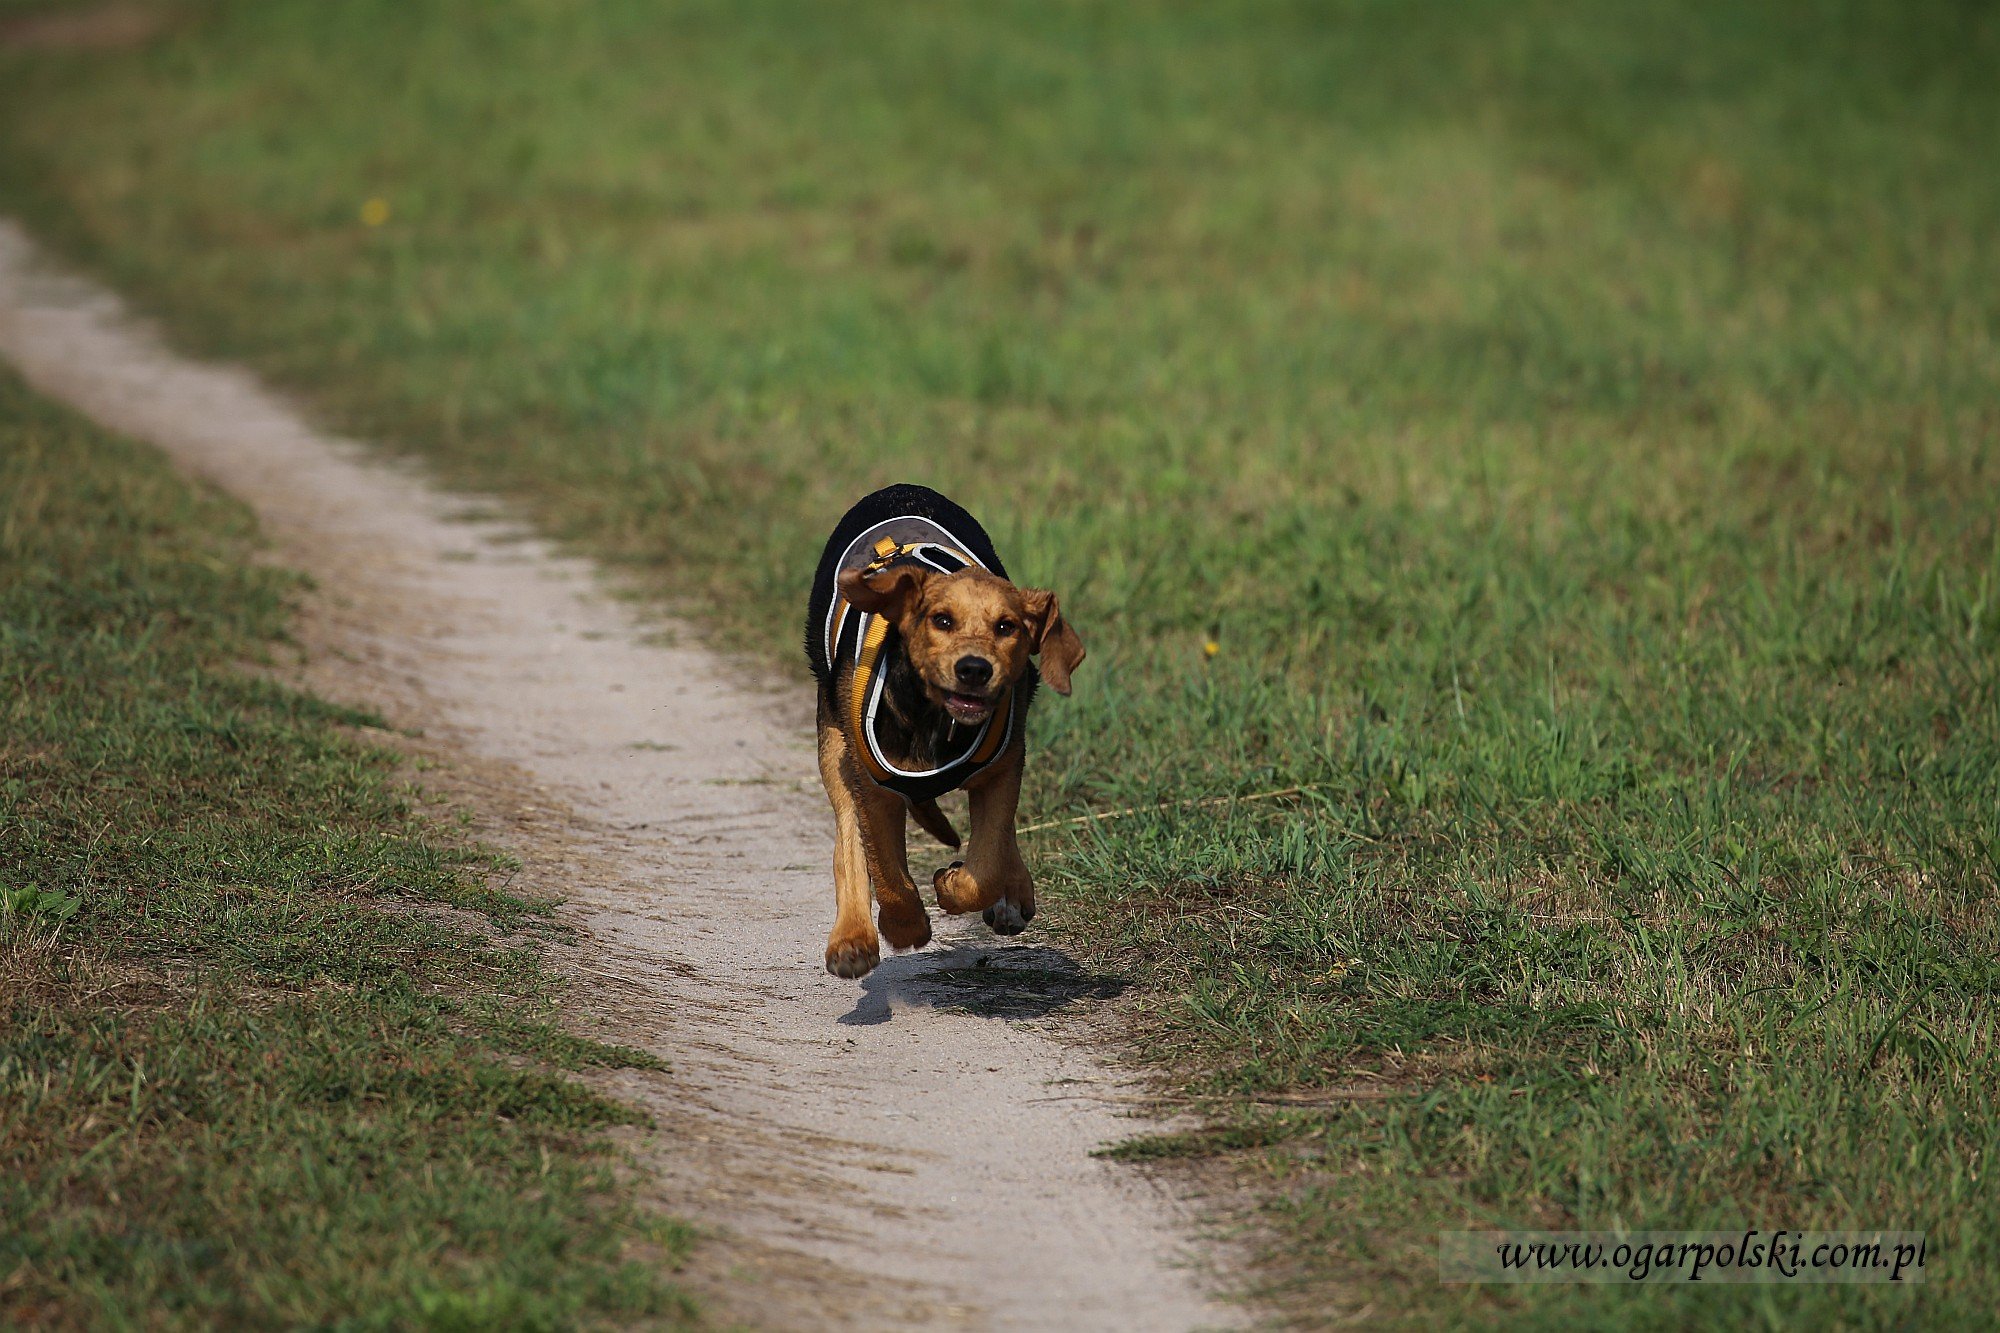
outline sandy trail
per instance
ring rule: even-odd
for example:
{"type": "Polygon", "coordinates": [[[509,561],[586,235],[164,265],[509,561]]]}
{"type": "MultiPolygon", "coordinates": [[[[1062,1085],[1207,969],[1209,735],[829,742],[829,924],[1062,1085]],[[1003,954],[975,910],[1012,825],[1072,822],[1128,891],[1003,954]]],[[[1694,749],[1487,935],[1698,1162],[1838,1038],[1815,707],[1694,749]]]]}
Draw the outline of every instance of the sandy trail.
{"type": "Polygon", "coordinates": [[[1057,1042],[1043,1021],[1069,1003],[1110,989],[1029,935],[1002,943],[974,919],[945,919],[930,950],[891,959],[860,985],[826,976],[820,959],[831,918],[830,817],[816,783],[803,689],[763,694],[683,633],[668,647],[600,589],[593,569],[354,445],[316,432],[243,372],[194,364],[167,351],[102,289],[49,268],[18,228],[0,221],[0,351],[33,385],[114,429],[148,440],[251,505],[281,551],[348,607],[338,648],[367,694],[382,681],[423,702],[425,727],[474,761],[509,766],[562,815],[573,852],[562,865],[567,918],[588,932],[581,965],[619,1010],[617,1034],[672,1061],[672,1078],[629,1081],[680,1126],[709,1126],[701,1150],[663,1148],[670,1207],[729,1229],[766,1254],[803,1254],[866,1280],[827,1288],[808,1319],[794,1300],[784,1321],[1051,1329],[1178,1329],[1235,1323],[1190,1271],[1186,1208],[1136,1172],[1091,1158],[1092,1149],[1134,1133],[1128,1087],[1087,1050],[1057,1042]]]}

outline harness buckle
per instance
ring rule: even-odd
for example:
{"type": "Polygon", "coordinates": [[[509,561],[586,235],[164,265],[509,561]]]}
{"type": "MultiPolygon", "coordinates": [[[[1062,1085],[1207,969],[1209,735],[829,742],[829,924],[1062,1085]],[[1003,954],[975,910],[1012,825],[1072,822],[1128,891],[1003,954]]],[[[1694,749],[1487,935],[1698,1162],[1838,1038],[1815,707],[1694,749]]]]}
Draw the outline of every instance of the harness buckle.
{"type": "Polygon", "coordinates": [[[874,544],[874,558],[864,568],[864,573],[872,574],[887,567],[903,554],[906,548],[896,542],[893,538],[883,537],[874,544]]]}

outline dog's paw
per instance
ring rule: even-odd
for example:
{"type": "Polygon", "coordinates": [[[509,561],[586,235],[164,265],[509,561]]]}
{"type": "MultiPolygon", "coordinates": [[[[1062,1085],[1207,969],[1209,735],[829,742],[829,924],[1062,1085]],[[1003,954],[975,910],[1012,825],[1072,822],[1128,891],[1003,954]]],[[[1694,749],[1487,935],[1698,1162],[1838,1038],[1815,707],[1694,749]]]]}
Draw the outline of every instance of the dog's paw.
{"type": "Polygon", "coordinates": [[[1024,912],[1004,898],[985,909],[982,916],[987,925],[997,934],[1004,936],[1014,936],[1023,932],[1034,915],[1032,907],[1024,912]]]}
{"type": "Polygon", "coordinates": [[[978,907],[978,885],[974,885],[970,876],[962,873],[966,867],[965,861],[956,861],[930,877],[930,890],[938,899],[938,910],[954,917],[978,907]]]}
{"type": "Polygon", "coordinates": [[[878,965],[880,958],[879,945],[874,939],[830,942],[825,955],[826,968],[832,975],[846,979],[858,979],[866,975],[878,965]]]}
{"type": "Polygon", "coordinates": [[[913,916],[892,915],[885,907],[878,915],[878,926],[881,936],[889,945],[898,950],[920,949],[928,943],[933,935],[929,916],[920,907],[913,916]]]}

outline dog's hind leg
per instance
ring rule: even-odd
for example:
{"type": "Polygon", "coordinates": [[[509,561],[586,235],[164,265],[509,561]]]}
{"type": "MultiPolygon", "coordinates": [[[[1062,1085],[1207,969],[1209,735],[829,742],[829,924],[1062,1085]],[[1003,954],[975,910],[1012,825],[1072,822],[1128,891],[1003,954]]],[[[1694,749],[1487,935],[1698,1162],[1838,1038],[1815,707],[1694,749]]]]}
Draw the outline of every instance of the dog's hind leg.
{"type": "Polygon", "coordinates": [[[825,954],[827,971],[842,978],[860,978],[879,963],[879,940],[871,917],[869,873],[862,838],[860,816],[846,772],[846,745],[842,732],[823,717],[819,730],[819,761],[822,779],[834,811],[836,824],[834,874],[836,894],[836,919],[825,954]]]}
{"type": "Polygon", "coordinates": [[[1032,877],[1018,848],[1015,826],[1024,756],[1018,740],[1013,750],[968,788],[971,814],[970,839],[966,859],[938,871],[932,881],[940,908],[952,915],[980,910],[988,924],[1000,935],[1020,934],[1036,911],[1032,877]]]}
{"type": "Polygon", "coordinates": [[[918,824],[937,841],[945,847],[955,850],[961,846],[961,840],[956,830],[934,800],[911,801],[910,809],[918,824]]]}

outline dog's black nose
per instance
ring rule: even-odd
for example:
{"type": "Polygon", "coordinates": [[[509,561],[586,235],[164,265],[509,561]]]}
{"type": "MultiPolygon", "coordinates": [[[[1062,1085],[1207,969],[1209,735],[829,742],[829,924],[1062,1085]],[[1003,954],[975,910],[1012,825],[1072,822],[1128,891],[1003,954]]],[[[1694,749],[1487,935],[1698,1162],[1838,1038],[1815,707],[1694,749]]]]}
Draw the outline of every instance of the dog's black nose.
{"type": "Polygon", "coordinates": [[[955,665],[955,675],[960,684],[971,689],[984,689],[991,681],[993,674],[993,664],[984,658],[973,655],[967,655],[959,659],[955,665]]]}

